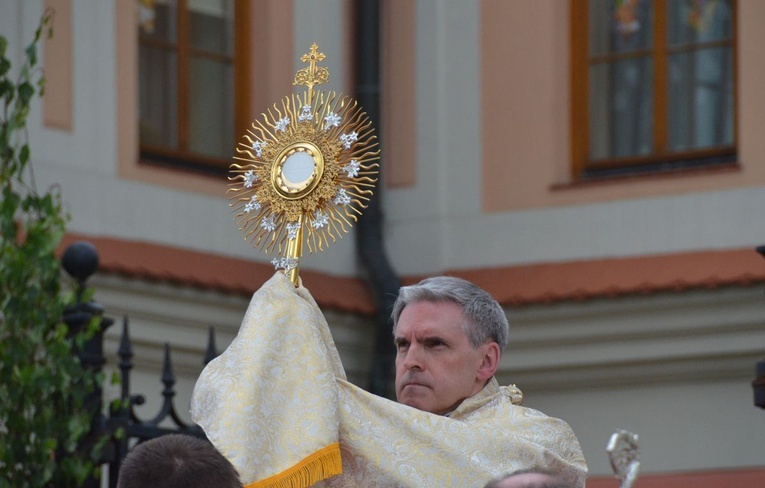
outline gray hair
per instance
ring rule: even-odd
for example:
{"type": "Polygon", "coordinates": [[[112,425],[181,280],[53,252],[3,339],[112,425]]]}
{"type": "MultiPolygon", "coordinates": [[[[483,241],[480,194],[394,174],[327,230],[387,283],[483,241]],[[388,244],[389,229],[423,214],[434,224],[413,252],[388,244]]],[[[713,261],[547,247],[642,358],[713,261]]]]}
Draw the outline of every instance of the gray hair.
{"type": "Polygon", "coordinates": [[[500,350],[504,350],[508,342],[509,328],[507,318],[501,306],[487,292],[470,282],[456,277],[442,276],[426,279],[415,285],[405,286],[400,289],[392,310],[393,328],[394,333],[401,314],[408,304],[416,302],[450,302],[458,304],[467,320],[463,327],[472,347],[478,347],[491,341],[495,342],[500,346],[500,350]]]}

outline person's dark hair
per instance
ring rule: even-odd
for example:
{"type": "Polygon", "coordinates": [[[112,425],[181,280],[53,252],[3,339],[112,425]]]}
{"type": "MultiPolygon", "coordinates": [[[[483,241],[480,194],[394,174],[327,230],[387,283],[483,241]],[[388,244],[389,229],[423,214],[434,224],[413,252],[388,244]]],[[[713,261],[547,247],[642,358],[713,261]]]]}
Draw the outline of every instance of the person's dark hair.
{"type": "Polygon", "coordinates": [[[172,434],[150,440],[137,445],[127,456],[122,463],[116,488],[201,488],[205,487],[239,488],[243,486],[233,465],[208,441],[186,435],[172,434]]]}
{"type": "Polygon", "coordinates": [[[546,470],[532,469],[525,469],[512,472],[492,480],[483,487],[486,488],[502,488],[503,483],[504,481],[517,476],[528,474],[535,474],[542,475],[546,478],[542,481],[533,481],[524,483],[522,488],[573,488],[573,485],[572,485],[561,478],[555,473],[546,470]]]}
{"type": "Polygon", "coordinates": [[[394,334],[400,316],[406,305],[416,302],[451,302],[456,304],[460,307],[468,322],[464,325],[466,333],[473,347],[478,347],[490,341],[494,341],[500,346],[500,350],[504,350],[508,342],[509,326],[505,313],[499,304],[485,291],[472,283],[456,277],[441,276],[426,279],[415,285],[405,286],[400,289],[398,297],[393,307],[392,316],[394,334]]]}

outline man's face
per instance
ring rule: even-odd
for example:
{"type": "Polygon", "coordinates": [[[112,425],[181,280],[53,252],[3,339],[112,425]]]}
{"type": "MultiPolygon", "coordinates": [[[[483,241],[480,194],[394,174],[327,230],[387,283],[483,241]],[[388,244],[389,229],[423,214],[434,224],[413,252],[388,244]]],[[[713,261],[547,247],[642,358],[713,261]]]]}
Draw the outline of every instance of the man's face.
{"type": "Polygon", "coordinates": [[[498,361],[499,347],[493,342],[474,349],[462,327],[466,320],[459,306],[450,302],[422,302],[409,303],[400,314],[395,333],[396,355],[396,394],[399,402],[422,410],[438,414],[446,414],[453,410],[465,399],[479,392],[496,368],[496,360],[487,365],[487,351],[491,348],[498,361]]]}

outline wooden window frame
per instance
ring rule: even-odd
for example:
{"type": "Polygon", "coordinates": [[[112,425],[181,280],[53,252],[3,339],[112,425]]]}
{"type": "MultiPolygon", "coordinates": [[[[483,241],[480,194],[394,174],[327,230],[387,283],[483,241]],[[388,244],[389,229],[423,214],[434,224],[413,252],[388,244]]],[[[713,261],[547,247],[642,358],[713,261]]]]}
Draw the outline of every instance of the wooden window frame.
{"type": "Polygon", "coordinates": [[[651,155],[600,160],[595,163],[590,160],[589,73],[590,62],[589,47],[589,29],[588,0],[570,0],[571,90],[571,174],[574,181],[605,177],[652,173],[714,166],[714,167],[735,165],[738,145],[738,91],[737,87],[738,55],[737,0],[730,0],[733,11],[731,40],[704,43],[702,47],[713,47],[717,45],[730,45],[732,50],[733,142],[731,146],[676,152],[667,151],[668,135],[668,102],[667,63],[670,52],[678,52],[691,49],[685,46],[669,50],[666,41],[667,0],[653,0],[654,43],[652,47],[638,53],[653,52],[653,150],[651,155]]]}
{"type": "MultiPolygon", "coordinates": [[[[178,96],[177,112],[179,149],[175,150],[164,147],[142,144],[139,138],[139,158],[142,163],[166,165],[214,173],[225,173],[231,162],[229,157],[217,158],[201,155],[188,150],[189,131],[188,122],[189,76],[182,73],[189,73],[190,57],[195,54],[200,54],[209,59],[231,59],[233,74],[234,135],[243,134],[249,123],[250,93],[250,71],[249,67],[250,49],[248,22],[250,15],[251,2],[247,0],[234,0],[233,41],[233,52],[231,56],[210,53],[191,48],[189,18],[186,0],[177,0],[177,23],[178,35],[177,46],[168,42],[152,40],[142,40],[139,35],[138,42],[176,52],[178,60],[177,92],[178,96]]],[[[236,142],[232,139],[231,144],[233,149],[236,142]]]]}

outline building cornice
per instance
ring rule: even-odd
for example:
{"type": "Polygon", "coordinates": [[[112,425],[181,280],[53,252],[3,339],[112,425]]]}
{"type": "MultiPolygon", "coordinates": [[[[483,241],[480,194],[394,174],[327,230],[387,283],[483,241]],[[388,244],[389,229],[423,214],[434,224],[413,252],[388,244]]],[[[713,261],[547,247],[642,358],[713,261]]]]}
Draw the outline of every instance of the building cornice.
{"type": "MultiPolygon", "coordinates": [[[[467,279],[484,288],[504,306],[519,306],[693,290],[735,286],[749,286],[765,282],[765,263],[753,248],[738,248],[631,257],[526,264],[480,269],[444,270],[440,273],[467,279]]],[[[76,241],[85,240],[95,245],[99,252],[101,273],[198,288],[204,290],[248,296],[260,287],[275,272],[270,264],[163,244],[101,236],[91,236],[73,233],[65,235],[61,249],[76,241]]],[[[366,282],[360,278],[339,276],[301,269],[301,278],[322,308],[369,316],[376,312],[372,294],[366,282]]],[[[423,276],[405,276],[402,280],[405,284],[416,283],[423,276]]]]}

